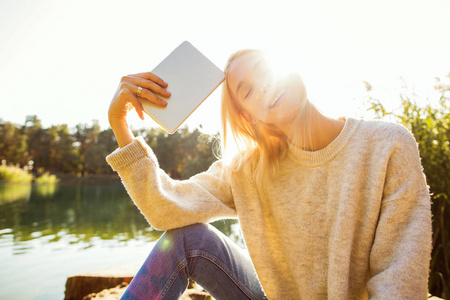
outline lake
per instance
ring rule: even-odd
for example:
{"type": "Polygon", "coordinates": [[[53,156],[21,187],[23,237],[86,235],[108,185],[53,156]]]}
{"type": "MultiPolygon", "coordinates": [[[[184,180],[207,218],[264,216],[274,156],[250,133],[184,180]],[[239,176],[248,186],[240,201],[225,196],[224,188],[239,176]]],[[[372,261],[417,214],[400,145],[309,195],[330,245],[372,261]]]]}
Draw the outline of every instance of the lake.
{"type": "MultiPolygon", "coordinates": [[[[140,265],[145,259],[162,232],[154,230],[146,221],[132,202],[121,184],[58,186],[51,185],[11,184],[0,183],[0,299],[64,299],[65,281],[68,276],[78,273],[127,264],[140,265]]],[[[216,221],[212,224],[242,246],[242,238],[237,220],[216,221]]]]}

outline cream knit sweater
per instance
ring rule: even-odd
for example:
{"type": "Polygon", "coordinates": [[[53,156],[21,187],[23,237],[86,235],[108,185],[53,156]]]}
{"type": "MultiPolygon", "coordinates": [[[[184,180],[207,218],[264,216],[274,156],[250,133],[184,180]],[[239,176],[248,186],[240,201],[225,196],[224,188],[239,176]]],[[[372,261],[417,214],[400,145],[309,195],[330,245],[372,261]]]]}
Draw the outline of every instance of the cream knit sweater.
{"type": "Polygon", "coordinates": [[[349,118],[339,136],[324,149],[313,152],[304,151],[291,145],[287,156],[281,161],[279,175],[268,187],[270,202],[260,201],[252,177],[252,171],[245,166],[228,181],[224,175],[222,161],[217,161],[205,172],[183,181],[173,180],[159,168],[155,155],[140,137],[125,147],[117,150],[107,157],[107,161],[120,175],[128,193],[152,226],[158,229],[165,230],[195,223],[203,223],[222,218],[238,218],[257,274],[269,299],[426,299],[429,263],[431,248],[431,226],[430,197],[421,165],[416,140],[403,126],[380,121],[366,121],[349,118]]]}

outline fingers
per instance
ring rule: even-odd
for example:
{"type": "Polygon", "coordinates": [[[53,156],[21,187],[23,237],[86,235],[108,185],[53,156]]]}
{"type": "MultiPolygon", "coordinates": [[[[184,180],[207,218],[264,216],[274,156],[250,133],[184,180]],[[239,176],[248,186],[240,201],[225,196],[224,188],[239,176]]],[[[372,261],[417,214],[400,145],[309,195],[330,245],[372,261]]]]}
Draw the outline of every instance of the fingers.
{"type": "Polygon", "coordinates": [[[148,72],[138,74],[130,75],[122,77],[119,87],[111,103],[108,114],[111,120],[121,120],[125,119],[130,109],[134,108],[141,119],[144,119],[144,109],[141,101],[149,101],[161,107],[167,107],[167,102],[160,97],[170,98],[171,94],[170,92],[166,90],[168,84],[154,74],[148,72]],[[141,88],[138,94],[138,87],[141,88]]]}
{"type": "Polygon", "coordinates": [[[152,91],[164,97],[169,98],[171,95],[171,93],[167,90],[159,85],[151,81],[145,80],[141,80],[133,82],[135,85],[140,86],[150,91],[152,91]]]}
{"type": "MultiPolygon", "coordinates": [[[[127,82],[132,84],[146,89],[151,92],[153,92],[167,98],[171,96],[170,92],[166,90],[168,84],[156,75],[152,73],[148,72],[147,73],[143,73],[125,76],[122,78],[122,82],[127,82]]],[[[151,101],[151,99],[147,99],[151,101]]]]}
{"type": "Polygon", "coordinates": [[[143,99],[144,99],[149,101],[157,105],[162,107],[166,107],[168,102],[160,98],[153,92],[148,89],[144,88],[142,88],[139,97],[137,93],[138,91],[138,86],[128,82],[122,82],[121,87],[122,90],[126,90],[126,97],[128,102],[131,102],[134,107],[138,110],[143,110],[141,102],[138,100],[143,99]]]}
{"type": "MultiPolygon", "coordinates": [[[[146,99],[147,100],[157,105],[162,107],[166,107],[168,102],[158,97],[152,92],[145,88],[143,88],[141,92],[140,98],[146,99]]],[[[170,96],[170,92],[166,92],[169,93],[169,98],[170,96]]],[[[136,91],[138,87],[136,85],[136,91]]]]}
{"type": "MultiPolygon", "coordinates": [[[[127,97],[131,103],[134,107],[136,111],[140,118],[140,119],[144,120],[144,109],[142,104],[134,94],[129,89],[128,92],[128,97],[127,97]]],[[[137,87],[136,88],[137,90],[137,87]]]]}
{"type": "Polygon", "coordinates": [[[146,72],[142,73],[140,73],[132,75],[129,76],[133,76],[145,79],[150,80],[163,87],[165,88],[169,85],[165,81],[158,76],[150,72],[146,72]]]}

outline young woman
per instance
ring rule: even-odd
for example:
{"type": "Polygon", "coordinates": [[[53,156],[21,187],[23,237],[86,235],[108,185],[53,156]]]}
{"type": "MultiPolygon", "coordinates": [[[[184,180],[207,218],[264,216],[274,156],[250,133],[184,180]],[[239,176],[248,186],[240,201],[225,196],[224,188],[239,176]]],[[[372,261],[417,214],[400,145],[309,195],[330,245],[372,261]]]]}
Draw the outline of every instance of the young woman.
{"type": "Polygon", "coordinates": [[[158,242],[124,294],[123,299],[177,299],[184,291],[190,277],[218,299],[426,299],[429,261],[431,249],[431,222],[429,193],[422,169],[415,139],[403,126],[379,121],[365,121],[351,118],[331,119],[321,114],[308,99],[305,86],[298,75],[291,73],[276,77],[264,53],[253,50],[242,50],[231,56],[225,70],[222,105],[223,139],[227,140],[227,125],[232,136],[241,143],[240,153],[230,162],[218,160],[205,172],[183,181],[173,180],[159,168],[156,157],[141,137],[134,138],[129,129],[125,117],[133,107],[143,119],[143,112],[138,97],[165,106],[159,96],[169,97],[170,85],[150,72],[123,77],[109,108],[109,119],[120,148],[107,157],[109,164],[119,173],[130,196],[153,227],[166,231],[158,242]],[[248,251],[241,249],[207,223],[217,219],[238,217],[248,251]]]}

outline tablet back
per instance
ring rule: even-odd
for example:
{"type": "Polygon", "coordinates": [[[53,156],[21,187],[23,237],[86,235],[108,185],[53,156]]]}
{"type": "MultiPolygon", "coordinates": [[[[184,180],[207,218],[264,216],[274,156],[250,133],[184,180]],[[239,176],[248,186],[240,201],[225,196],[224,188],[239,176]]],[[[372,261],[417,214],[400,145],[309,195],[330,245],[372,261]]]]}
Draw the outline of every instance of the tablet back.
{"type": "Polygon", "coordinates": [[[178,128],[195,110],[221,83],[224,79],[224,72],[215,65],[191,44],[186,41],[181,44],[172,52],[158,65],[151,71],[169,84],[168,89],[171,93],[171,98],[165,99],[168,103],[166,107],[162,108],[148,101],[141,99],[145,112],[149,115],[163,128],[170,133],[175,132],[178,128]]]}

